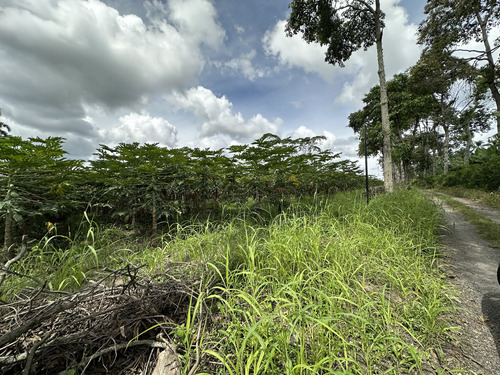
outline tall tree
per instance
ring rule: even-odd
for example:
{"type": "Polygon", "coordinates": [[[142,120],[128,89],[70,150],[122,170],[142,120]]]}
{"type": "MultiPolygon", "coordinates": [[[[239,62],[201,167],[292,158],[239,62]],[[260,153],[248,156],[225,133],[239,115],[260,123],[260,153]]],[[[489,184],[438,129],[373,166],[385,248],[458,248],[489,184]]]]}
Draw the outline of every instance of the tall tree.
{"type": "Polygon", "coordinates": [[[496,104],[497,136],[500,129],[500,92],[498,86],[498,71],[493,55],[498,46],[499,38],[495,41],[493,48],[491,41],[491,30],[500,24],[500,2],[496,0],[428,0],[424,10],[428,17],[420,24],[420,42],[434,48],[445,49],[453,53],[460,52],[460,57],[466,53],[467,57],[460,58],[472,63],[479,68],[483,79],[487,85],[496,104]],[[464,45],[474,41],[481,42],[485,47],[481,50],[467,49],[464,45]]]}
{"type": "MultiPolygon", "coordinates": [[[[393,160],[402,182],[407,182],[413,173],[411,167],[418,162],[414,158],[414,150],[420,137],[417,133],[420,126],[420,122],[430,116],[436,110],[436,99],[431,95],[424,92],[417,92],[410,89],[409,84],[410,78],[408,74],[399,74],[387,82],[387,87],[390,110],[391,129],[393,141],[392,148],[393,160]]],[[[383,146],[383,138],[381,134],[381,112],[379,102],[381,88],[377,85],[370,89],[363,99],[364,107],[360,110],[349,115],[349,125],[357,134],[364,134],[364,127],[367,127],[367,155],[378,156],[383,146]]],[[[359,155],[364,155],[364,142],[360,142],[359,155]]]]}
{"type": "Polygon", "coordinates": [[[469,102],[470,100],[463,87],[472,76],[475,75],[475,71],[472,67],[461,60],[453,56],[450,51],[437,48],[437,46],[432,47],[424,50],[419,60],[415,66],[410,69],[411,75],[410,84],[415,91],[434,96],[438,103],[438,110],[433,117],[436,127],[442,127],[444,134],[444,140],[442,152],[443,158],[444,173],[448,173],[449,161],[450,135],[451,127],[454,122],[456,126],[457,113],[461,110],[464,105],[464,101],[469,102]]]}
{"type": "Polygon", "coordinates": [[[377,49],[377,58],[380,89],[380,102],[382,122],[383,146],[383,163],[384,183],[386,191],[391,192],[394,187],[391,148],[391,135],[382,41],[384,24],[384,14],[381,9],[380,0],[294,0],[290,3],[291,13],[285,30],[289,36],[300,33],[308,43],[313,42],[328,46],[324,61],[343,67],[345,62],[351,57],[352,53],[362,48],[366,49],[375,44],[377,49]]]}

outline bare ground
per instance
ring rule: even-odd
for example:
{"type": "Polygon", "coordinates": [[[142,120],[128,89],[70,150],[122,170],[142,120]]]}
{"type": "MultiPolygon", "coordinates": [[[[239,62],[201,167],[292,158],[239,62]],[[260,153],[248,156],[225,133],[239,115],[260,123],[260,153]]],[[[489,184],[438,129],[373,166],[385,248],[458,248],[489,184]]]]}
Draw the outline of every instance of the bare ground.
{"type": "MultiPolygon", "coordinates": [[[[460,309],[456,324],[460,329],[457,335],[459,342],[456,347],[445,350],[446,355],[453,356],[466,368],[476,374],[487,375],[500,375],[500,287],[497,281],[497,269],[500,259],[500,249],[490,247],[487,242],[480,237],[475,227],[464,219],[461,213],[455,211],[441,201],[435,195],[436,200],[442,204],[444,211],[444,225],[441,242],[444,249],[443,265],[447,275],[458,291],[458,295],[454,299],[460,309]]],[[[463,198],[456,198],[457,200],[500,224],[500,212],[491,208],[463,198]]]]}

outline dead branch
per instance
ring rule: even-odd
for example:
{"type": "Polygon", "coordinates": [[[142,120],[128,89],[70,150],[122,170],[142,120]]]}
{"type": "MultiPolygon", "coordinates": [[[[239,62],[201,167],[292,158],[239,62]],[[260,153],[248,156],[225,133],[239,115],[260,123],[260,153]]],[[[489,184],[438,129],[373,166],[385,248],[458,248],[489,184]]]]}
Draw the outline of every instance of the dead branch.
{"type": "Polygon", "coordinates": [[[1,271],[0,278],[0,286],[2,285],[4,281],[9,269],[12,265],[18,261],[26,254],[27,250],[27,236],[23,234],[22,239],[22,244],[20,252],[13,258],[7,261],[4,265],[1,271]]]}
{"type": "Polygon", "coordinates": [[[84,367],[82,374],[83,374],[90,363],[95,359],[109,353],[116,352],[123,349],[127,349],[130,347],[132,347],[144,345],[148,346],[152,348],[160,348],[165,349],[169,348],[171,350],[176,351],[176,347],[174,346],[171,348],[169,344],[164,342],[161,342],[153,340],[140,340],[136,341],[127,343],[119,344],[106,348],[95,353],[91,356],[83,363],[84,367]]]}
{"type": "Polygon", "coordinates": [[[1,336],[0,337],[0,347],[6,344],[14,341],[22,335],[32,329],[38,326],[43,322],[51,318],[61,312],[69,309],[75,306],[78,303],[75,301],[65,301],[61,302],[57,301],[53,303],[53,307],[48,309],[46,313],[34,318],[26,323],[15,329],[1,336]]]}
{"type": "Polygon", "coordinates": [[[33,361],[35,354],[40,346],[52,335],[52,334],[51,330],[45,334],[43,338],[34,343],[32,348],[27,356],[25,367],[24,367],[22,375],[29,375],[31,369],[31,365],[33,361]]]}
{"type": "MultiPolygon", "coordinates": [[[[0,372],[8,374],[20,374],[24,372],[57,373],[67,369],[65,365],[94,373],[99,366],[103,366],[107,371],[113,368],[113,374],[136,373],[145,369],[153,352],[151,348],[160,348],[170,352],[176,349],[171,340],[173,327],[185,323],[192,300],[190,296],[196,297],[201,295],[200,275],[196,273],[185,273],[185,264],[168,271],[188,275],[175,281],[167,274],[153,278],[142,278],[136,269],[129,267],[107,273],[102,279],[78,291],[62,296],[44,293],[44,288],[25,291],[18,296],[18,300],[3,306],[14,311],[0,317],[0,372]],[[109,353],[115,353],[134,347],[133,354],[109,358],[109,353]],[[140,341],[130,341],[137,336],[142,336],[140,341]]],[[[191,375],[201,365],[201,340],[203,328],[206,324],[205,310],[200,302],[198,334],[195,339],[196,347],[196,358],[190,370],[191,375]]],[[[177,354],[168,355],[169,363],[173,361],[177,354]]]]}

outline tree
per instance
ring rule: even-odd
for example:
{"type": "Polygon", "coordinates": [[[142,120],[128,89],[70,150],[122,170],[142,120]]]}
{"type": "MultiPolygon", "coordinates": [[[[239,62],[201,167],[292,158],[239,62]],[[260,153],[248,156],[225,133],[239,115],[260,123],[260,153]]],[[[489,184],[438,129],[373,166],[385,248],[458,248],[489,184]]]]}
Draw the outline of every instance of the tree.
{"type": "Polygon", "coordinates": [[[114,148],[103,145],[96,152],[97,159],[92,162],[93,169],[102,176],[101,183],[106,186],[100,199],[99,205],[113,208],[114,215],[118,217],[129,218],[134,226],[137,214],[142,211],[151,217],[151,227],[152,233],[156,233],[158,226],[158,218],[169,216],[165,196],[165,192],[170,181],[168,167],[172,157],[167,149],[159,147],[157,143],[151,144],[146,143],[142,145],[136,143],[121,143],[114,148]]]}
{"type": "Polygon", "coordinates": [[[393,174],[391,148],[391,134],[385,72],[382,41],[384,24],[383,22],[384,16],[380,6],[380,0],[294,0],[290,3],[291,13],[285,30],[289,36],[300,33],[308,43],[313,42],[328,46],[324,61],[343,67],[345,62],[351,57],[352,53],[362,48],[366,49],[375,44],[377,49],[377,59],[380,90],[381,124],[383,139],[383,169],[385,190],[389,192],[393,190],[393,174]]]}
{"type": "Polygon", "coordinates": [[[0,203],[0,214],[4,221],[4,245],[0,258],[7,258],[11,255],[10,248],[14,241],[16,223],[26,228],[26,226],[21,224],[36,217],[48,218],[55,217],[73,206],[74,202],[69,202],[67,198],[74,187],[72,176],[81,166],[81,162],[77,160],[68,160],[64,158],[65,152],[62,147],[63,139],[59,137],[50,137],[46,139],[34,138],[25,141],[20,137],[7,136],[0,138],[0,192],[4,198],[0,203]]]}
{"type": "MultiPolygon", "coordinates": [[[[436,107],[436,101],[433,96],[427,93],[416,92],[410,89],[409,84],[410,78],[408,74],[396,74],[393,79],[387,82],[387,92],[390,110],[389,115],[393,142],[392,147],[392,156],[396,166],[396,170],[402,181],[407,182],[412,174],[411,166],[418,164],[416,150],[422,134],[418,134],[421,122],[433,113],[436,107]]],[[[363,128],[367,127],[367,155],[377,156],[383,147],[383,137],[381,136],[382,118],[379,102],[380,94],[380,86],[376,85],[363,97],[364,107],[358,111],[349,115],[349,126],[358,134],[364,134],[363,128]]],[[[359,155],[364,155],[363,141],[359,147],[359,155]]]]}
{"type": "MultiPolygon", "coordinates": [[[[5,123],[1,121],[0,122],[0,137],[4,137],[8,135],[8,134],[11,130],[9,126],[5,123]]],[[[2,112],[0,108],[0,117],[2,114],[2,112]]]]}
{"type": "Polygon", "coordinates": [[[444,141],[442,150],[444,161],[444,173],[448,173],[449,159],[450,137],[451,126],[458,121],[456,121],[460,107],[464,105],[461,99],[468,101],[470,100],[468,96],[464,94],[463,86],[467,84],[467,79],[471,77],[474,73],[474,69],[461,60],[454,57],[449,51],[439,49],[435,46],[424,50],[419,60],[415,66],[411,68],[411,78],[410,83],[415,90],[424,94],[433,95],[438,103],[438,111],[434,114],[433,119],[436,127],[441,126],[444,131],[444,141]]]}
{"type": "Polygon", "coordinates": [[[459,57],[464,61],[470,62],[478,67],[482,77],[489,89],[496,105],[497,135],[500,130],[500,92],[498,86],[498,70],[495,64],[493,53],[498,47],[499,37],[495,42],[496,46],[492,47],[490,40],[492,29],[500,24],[500,2],[496,0],[428,0],[424,11],[428,17],[420,24],[420,43],[436,49],[446,50],[452,53],[462,53],[467,53],[469,57],[459,57]],[[482,42],[484,49],[480,50],[465,49],[464,45],[473,41],[482,42]]]}

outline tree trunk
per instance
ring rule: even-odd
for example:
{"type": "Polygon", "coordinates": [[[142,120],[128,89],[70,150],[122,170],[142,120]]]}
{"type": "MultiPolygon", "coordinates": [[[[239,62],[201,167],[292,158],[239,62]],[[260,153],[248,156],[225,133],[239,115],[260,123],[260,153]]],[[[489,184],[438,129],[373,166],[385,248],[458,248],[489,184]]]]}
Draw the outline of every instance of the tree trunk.
{"type": "Polygon", "coordinates": [[[468,165],[470,160],[470,156],[472,145],[472,135],[469,121],[466,125],[465,129],[466,137],[466,146],[464,152],[464,165],[468,165]]]}
{"type": "Polygon", "coordinates": [[[399,173],[400,177],[399,178],[399,182],[403,183],[404,185],[406,182],[406,178],[404,166],[403,160],[401,160],[399,166],[399,173]]]}
{"type": "Polygon", "coordinates": [[[436,155],[437,155],[437,153],[436,149],[433,148],[432,151],[432,175],[435,176],[437,175],[437,159],[438,159],[436,155]]]}
{"type": "Polygon", "coordinates": [[[480,26],[482,34],[483,41],[485,48],[485,53],[488,61],[488,65],[485,69],[484,77],[489,88],[496,105],[497,112],[496,116],[497,128],[497,137],[499,136],[500,128],[500,93],[496,85],[495,74],[496,68],[493,56],[491,47],[488,39],[487,28],[486,24],[489,20],[482,20],[479,13],[476,13],[476,17],[480,26]]]}
{"type": "Polygon", "coordinates": [[[380,86],[380,99],[383,141],[383,164],[384,186],[386,192],[392,192],[394,188],[393,171],[393,167],[391,151],[391,133],[389,117],[388,100],[383,52],[382,43],[383,34],[381,21],[382,13],[380,7],[380,0],[376,0],[375,28],[376,36],[376,43],[378,63],[378,71],[380,86]]]}
{"type": "Polygon", "coordinates": [[[152,202],[152,233],[155,234],[157,233],[157,229],[158,225],[157,222],[157,208],[156,195],[154,191],[152,194],[153,197],[152,202]]]}
{"type": "Polygon", "coordinates": [[[443,170],[444,174],[448,173],[449,167],[449,125],[445,123],[443,125],[445,136],[443,148],[443,170]]]}

